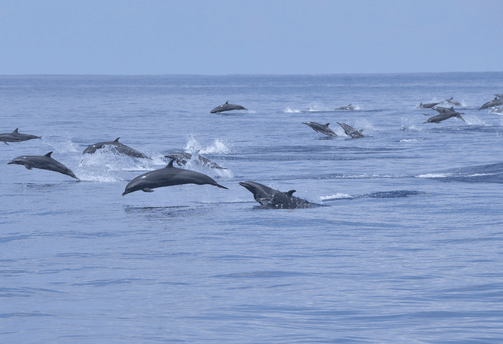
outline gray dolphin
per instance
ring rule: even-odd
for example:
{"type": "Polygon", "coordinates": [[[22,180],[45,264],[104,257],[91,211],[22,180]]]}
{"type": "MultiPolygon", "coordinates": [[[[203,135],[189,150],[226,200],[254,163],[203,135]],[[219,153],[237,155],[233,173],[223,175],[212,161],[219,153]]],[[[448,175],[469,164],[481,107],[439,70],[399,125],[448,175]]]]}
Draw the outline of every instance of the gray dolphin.
{"type": "MultiPolygon", "coordinates": [[[[175,152],[164,156],[165,158],[174,159],[177,163],[180,166],[184,165],[190,160],[194,157],[191,153],[181,152],[175,152]]],[[[205,166],[212,168],[221,169],[228,169],[223,167],[222,167],[208,159],[202,156],[197,152],[195,155],[195,159],[192,161],[194,161],[199,164],[205,166]]]]}
{"type": "Polygon", "coordinates": [[[336,110],[349,111],[354,110],[354,109],[351,103],[349,105],[337,108],[336,110]]]}
{"type": "Polygon", "coordinates": [[[0,141],[1,141],[8,145],[7,141],[8,142],[20,142],[29,140],[34,139],[40,139],[43,137],[27,134],[22,134],[18,132],[18,128],[17,128],[11,133],[4,133],[0,134],[0,141]]]}
{"type": "Polygon", "coordinates": [[[344,123],[341,123],[337,122],[343,129],[344,130],[346,135],[350,136],[352,138],[362,138],[366,137],[366,136],[362,134],[363,129],[357,130],[350,126],[344,123]]]}
{"type": "Polygon", "coordinates": [[[177,168],[172,165],[175,160],[171,160],[167,166],[159,170],[148,172],[137,177],[128,183],[122,195],[123,196],[130,193],[141,190],[145,192],[153,192],[152,189],[162,187],[185,184],[193,184],[202,185],[207,184],[217,186],[217,187],[227,189],[227,188],[219,184],[207,175],[193,171],[177,168]]]}
{"type": "Polygon", "coordinates": [[[225,111],[238,110],[247,110],[247,109],[240,105],[233,104],[229,104],[228,101],[226,103],[218,106],[209,112],[212,113],[220,113],[225,111]]]}
{"type": "Polygon", "coordinates": [[[440,103],[432,103],[422,104],[422,101],[419,106],[419,108],[432,108],[437,105],[440,103]]]}
{"type": "Polygon", "coordinates": [[[422,123],[439,123],[450,118],[455,117],[465,122],[465,120],[460,115],[464,113],[459,113],[455,111],[451,110],[453,111],[447,111],[439,114],[435,116],[431,117],[425,122],[422,123]]]}
{"type": "Polygon", "coordinates": [[[431,108],[441,114],[446,113],[452,113],[456,111],[452,108],[454,107],[447,108],[443,107],[440,107],[436,106],[438,107],[431,108]]]}
{"type": "Polygon", "coordinates": [[[319,123],[313,122],[302,122],[302,124],[304,124],[310,127],[315,131],[323,134],[329,136],[337,136],[335,132],[334,132],[328,127],[330,123],[326,123],[325,125],[319,123]]]}
{"type": "Polygon", "coordinates": [[[97,149],[101,149],[105,146],[109,146],[114,148],[118,153],[130,156],[129,157],[150,159],[149,157],[142,153],[123,144],[119,142],[119,137],[116,140],[108,142],[102,142],[94,144],[89,146],[84,150],[83,154],[94,154],[97,149]]]}
{"type": "Polygon", "coordinates": [[[456,106],[461,106],[461,103],[453,99],[453,97],[449,98],[451,99],[446,99],[445,101],[456,106]]]}
{"type": "Polygon", "coordinates": [[[314,204],[294,196],[292,195],[297,190],[291,190],[287,192],[283,192],[273,189],[262,184],[250,181],[238,183],[254,194],[254,199],[264,207],[276,209],[284,209],[307,208],[317,206],[317,204],[314,204]]]}
{"type": "Polygon", "coordinates": [[[33,168],[42,169],[58,172],[69,176],[76,179],[79,179],[71,170],[62,164],[51,157],[52,151],[43,156],[21,156],[14,159],[7,164],[13,164],[24,165],[29,171],[33,168]]]}
{"type": "Polygon", "coordinates": [[[481,106],[479,110],[480,110],[484,109],[501,105],[503,105],[503,96],[502,98],[498,97],[500,95],[497,95],[494,99],[488,102],[487,102],[481,106]]]}

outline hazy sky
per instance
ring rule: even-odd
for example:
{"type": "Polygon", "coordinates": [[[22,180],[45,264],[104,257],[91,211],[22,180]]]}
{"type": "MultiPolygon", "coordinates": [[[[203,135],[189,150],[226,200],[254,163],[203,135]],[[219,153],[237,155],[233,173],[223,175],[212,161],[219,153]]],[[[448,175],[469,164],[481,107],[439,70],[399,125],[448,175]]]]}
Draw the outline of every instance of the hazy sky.
{"type": "Polygon", "coordinates": [[[0,74],[121,74],[126,75],[149,74],[314,74],[345,73],[444,72],[459,71],[503,71],[503,0],[226,0],[0,0],[0,74]]]}

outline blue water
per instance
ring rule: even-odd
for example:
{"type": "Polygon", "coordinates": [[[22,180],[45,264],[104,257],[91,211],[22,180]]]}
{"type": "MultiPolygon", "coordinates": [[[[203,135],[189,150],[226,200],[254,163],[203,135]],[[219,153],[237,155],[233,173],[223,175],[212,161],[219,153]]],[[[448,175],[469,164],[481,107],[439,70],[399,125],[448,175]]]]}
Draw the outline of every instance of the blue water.
{"type": "Polygon", "coordinates": [[[44,136],[40,139],[0,146],[0,342],[6,343],[499,343],[503,342],[503,116],[478,108],[503,90],[503,73],[423,74],[263,76],[0,76],[0,133],[13,131],[44,136]],[[140,174],[166,166],[164,155],[176,151],[198,151],[228,170],[216,170],[190,163],[185,167],[209,175],[230,190],[207,185],[183,185],[156,189],[153,193],[137,192],[121,197],[127,182],[140,174]],[[283,191],[296,189],[296,196],[324,206],[295,210],[261,209],[251,193],[239,185],[239,181],[255,181],[283,191]],[[52,157],[69,167],[82,181],[54,172],[6,164],[19,155],[42,155],[54,150],[52,157]],[[416,108],[420,104],[452,97],[463,104],[455,108],[467,122],[452,118],[439,124],[422,124],[434,110],[416,108]],[[83,149],[94,143],[117,139],[153,158],[148,160],[116,155],[111,149],[84,156],[83,149]],[[339,136],[328,140],[301,122],[328,123],[339,136]],[[226,101],[245,106],[249,110],[210,115],[210,110],[226,101]],[[336,122],[345,122],[371,137],[348,139],[336,122]],[[355,111],[333,111],[352,102],[355,111]]]}

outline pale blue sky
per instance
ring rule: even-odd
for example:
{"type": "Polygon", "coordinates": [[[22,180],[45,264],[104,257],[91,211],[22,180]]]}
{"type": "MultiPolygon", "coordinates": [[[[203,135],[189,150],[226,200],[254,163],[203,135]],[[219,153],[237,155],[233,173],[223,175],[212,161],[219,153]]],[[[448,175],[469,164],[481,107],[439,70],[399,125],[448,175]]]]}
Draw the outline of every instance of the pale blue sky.
{"type": "Polygon", "coordinates": [[[77,0],[0,0],[0,74],[111,74],[115,75],[160,74],[310,74],[355,73],[444,72],[463,71],[503,71],[503,0],[308,0],[77,0]]]}

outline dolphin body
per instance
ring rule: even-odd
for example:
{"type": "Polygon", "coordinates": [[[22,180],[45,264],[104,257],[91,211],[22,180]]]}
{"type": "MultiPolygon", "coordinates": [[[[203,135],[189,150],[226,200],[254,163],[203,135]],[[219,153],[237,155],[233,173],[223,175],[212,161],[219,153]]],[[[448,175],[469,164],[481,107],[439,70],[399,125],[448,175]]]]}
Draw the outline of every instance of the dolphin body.
{"type": "Polygon", "coordinates": [[[419,106],[419,108],[432,108],[437,105],[440,103],[432,103],[422,104],[422,101],[419,106]]]}
{"type": "Polygon", "coordinates": [[[11,133],[4,133],[0,134],[0,141],[4,142],[7,146],[9,144],[6,142],[21,142],[33,139],[41,139],[41,136],[37,136],[28,134],[22,134],[18,132],[18,128],[17,128],[11,133]]]}
{"type": "Polygon", "coordinates": [[[461,103],[453,99],[453,97],[452,97],[449,99],[444,100],[449,103],[454,105],[455,106],[461,106],[461,103]]]}
{"type": "MultiPolygon", "coordinates": [[[[193,155],[191,153],[181,152],[175,152],[164,156],[165,158],[174,159],[179,166],[185,165],[188,161],[192,159],[193,155]]],[[[222,167],[210,160],[204,157],[197,153],[194,160],[197,163],[203,166],[206,166],[211,168],[222,169],[228,169],[223,167],[222,167]]]]}
{"type": "Polygon", "coordinates": [[[453,110],[453,107],[449,108],[436,108],[436,109],[439,113],[439,114],[429,118],[426,122],[422,122],[425,123],[439,123],[450,118],[455,117],[465,122],[465,120],[460,115],[464,113],[459,113],[453,110]]]}
{"type": "Polygon", "coordinates": [[[69,176],[76,179],[79,179],[71,170],[62,164],[51,157],[52,151],[43,156],[21,156],[14,159],[7,164],[13,164],[24,165],[29,171],[33,168],[43,169],[58,172],[69,176]]]}
{"type": "Polygon", "coordinates": [[[316,206],[318,205],[294,196],[292,195],[297,190],[291,190],[287,192],[283,192],[268,187],[262,184],[250,181],[238,183],[254,194],[254,198],[262,207],[274,209],[285,209],[308,208],[316,206]]]}
{"type": "Polygon", "coordinates": [[[228,101],[226,103],[218,106],[209,112],[212,113],[220,113],[225,111],[238,110],[247,110],[247,109],[240,105],[233,104],[229,104],[228,101]]]}
{"type": "Polygon", "coordinates": [[[479,110],[486,109],[486,108],[495,107],[501,105],[503,105],[503,97],[498,97],[502,95],[499,95],[498,93],[494,99],[482,105],[479,110]]]}
{"type": "Polygon", "coordinates": [[[219,184],[207,175],[193,171],[177,168],[173,166],[174,158],[167,166],[161,169],[145,173],[135,178],[128,183],[122,195],[123,196],[130,193],[141,190],[145,192],[154,192],[152,189],[162,187],[185,184],[193,184],[202,185],[207,184],[216,186],[220,188],[227,189],[227,188],[219,184]]]}
{"type": "Polygon", "coordinates": [[[325,125],[314,122],[302,122],[302,124],[304,124],[310,127],[315,131],[323,134],[329,136],[336,136],[338,135],[334,132],[328,127],[330,123],[326,123],[325,125]]]}
{"type": "Polygon", "coordinates": [[[362,134],[363,129],[357,130],[350,126],[344,123],[341,123],[337,122],[343,129],[344,130],[346,135],[350,136],[352,138],[362,138],[366,137],[366,136],[362,134]]]}
{"type": "Polygon", "coordinates": [[[123,144],[119,142],[119,137],[116,140],[108,142],[102,142],[94,144],[89,146],[84,150],[83,154],[95,154],[96,150],[101,149],[105,146],[109,146],[114,148],[118,153],[126,155],[132,157],[137,158],[141,158],[150,159],[149,157],[142,153],[123,144]]]}
{"type": "Polygon", "coordinates": [[[336,110],[346,111],[350,111],[354,110],[354,106],[353,108],[352,104],[349,104],[349,105],[337,108],[336,110]]]}

